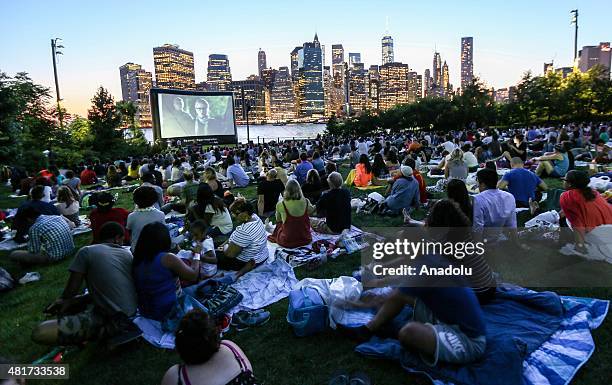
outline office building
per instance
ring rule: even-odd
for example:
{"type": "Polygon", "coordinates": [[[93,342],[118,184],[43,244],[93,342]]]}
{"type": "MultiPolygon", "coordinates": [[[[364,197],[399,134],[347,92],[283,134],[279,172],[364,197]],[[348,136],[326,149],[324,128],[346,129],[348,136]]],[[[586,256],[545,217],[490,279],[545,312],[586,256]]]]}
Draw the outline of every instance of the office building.
{"type": "Polygon", "coordinates": [[[555,69],[555,72],[561,74],[562,78],[565,78],[572,73],[573,73],[574,69],[573,67],[562,67],[555,69]]]}
{"type": "Polygon", "coordinates": [[[249,122],[260,122],[266,119],[264,88],[264,82],[260,80],[242,80],[240,81],[231,81],[230,86],[234,93],[235,118],[242,121],[246,120],[246,115],[248,107],[250,107],[249,116],[249,122]],[[246,108],[243,111],[243,101],[246,108]],[[243,90],[244,92],[244,100],[243,97],[243,90]]]}
{"type": "Polygon", "coordinates": [[[209,57],[207,71],[207,83],[210,91],[229,91],[231,88],[232,79],[228,56],[221,54],[211,54],[209,57]]]}
{"type": "Polygon", "coordinates": [[[361,54],[359,53],[349,53],[349,68],[350,68],[354,65],[352,64],[361,63],[361,54]]]}
{"type": "Polygon", "coordinates": [[[302,48],[300,45],[299,47],[295,47],[293,51],[290,54],[290,67],[292,80],[296,85],[297,83],[299,71],[299,53],[302,48]]]}
{"type": "Polygon", "coordinates": [[[544,63],[544,75],[548,74],[550,72],[554,72],[553,62],[549,62],[551,63],[544,63]]]}
{"type": "Polygon", "coordinates": [[[306,42],[298,52],[298,82],[299,116],[301,118],[321,117],[325,114],[324,97],[323,76],[322,55],[321,46],[316,33],[313,42],[306,42]]]}
{"type": "Polygon", "coordinates": [[[280,67],[275,75],[272,87],[270,91],[270,118],[274,121],[284,121],[294,119],[296,118],[295,97],[290,71],[288,67],[280,67]]]}
{"type": "Polygon", "coordinates": [[[423,77],[423,97],[425,98],[432,95],[430,95],[431,84],[432,86],[432,81],[429,69],[425,69],[423,77]]]}
{"type": "Polygon", "coordinates": [[[579,68],[581,72],[586,72],[595,65],[600,65],[607,70],[608,77],[610,76],[611,60],[611,55],[610,42],[602,42],[597,46],[584,46],[579,52],[579,68]]]}
{"type": "Polygon", "coordinates": [[[375,65],[371,65],[368,71],[368,76],[367,74],[368,81],[367,85],[368,89],[367,108],[371,110],[375,110],[379,109],[379,73],[379,66],[375,65]]]}
{"type": "Polygon", "coordinates": [[[379,91],[378,89],[379,107],[382,110],[387,110],[392,107],[399,104],[407,104],[409,100],[408,76],[409,68],[407,64],[393,62],[379,66],[379,91]]]}
{"type": "Polygon", "coordinates": [[[349,68],[348,87],[349,111],[350,115],[358,114],[366,110],[367,106],[367,72],[364,67],[364,63],[355,63],[349,68]]]}
{"type": "Polygon", "coordinates": [[[165,44],[162,46],[153,48],[154,64],[156,87],[167,89],[172,89],[195,90],[195,85],[194,58],[193,53],[179,48],[179,45],[165,44]]]}
{"type": "Polygon", "coordinates": [[[452,95],[453,91],[452,85],[450,83],[449,69],[447,64],[445,60],[444,63],[442,67],[442,82],[441,86],[442,90],[444,96],[449,97],[452,95]]]}
{"type": "Polygon", "coordinates": [[[266,57],[266,53],[260,48],[258,52],[258,73],[261,79],[263,70],[267,68],[266,57]]]}
{"type": "Polygon", "coordinates": [[[344,50],[342,44],[335,44],[333,45],[332,46],[332,67],[333,69],[333,65],[340,64],[344,62],[344,50]]]}
{"type": "Polygon", "coordinates": [[[473,37],[463,37],[461,40],[461,88],[464,89],[468,85],[472,83],[473,79],[473,37]]]}
{"type": "Polygon", "coordinates": [[[123,100],[132,102],[136,105],[137,109],[135,117],[136,121],[140,127],[152,127],[152,123],[150,103],[150,90],[152,87],[152,74],[141,68],[141,64],[127,63],[119,67],[123,100]]]}
{"type": "Polygon", "coordinates": [[[387,35],[382,38],[382,63],[383,65],[391,63],[395,62],[394,61],[394,54],[393,41],[392,37],[387,35]]]}

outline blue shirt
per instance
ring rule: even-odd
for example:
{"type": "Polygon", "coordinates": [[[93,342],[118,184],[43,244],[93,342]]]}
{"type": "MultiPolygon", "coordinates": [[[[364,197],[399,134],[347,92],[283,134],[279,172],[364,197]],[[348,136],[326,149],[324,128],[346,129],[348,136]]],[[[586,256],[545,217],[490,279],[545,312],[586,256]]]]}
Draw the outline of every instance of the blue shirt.
{"type": "Polygon", "coordinates": [[[162,265],[161,261],[161,257],[167,253],[161,252],[156,255],[152,261],[143,261],[134,267],[134,281],[138,299],[138,306],[141,313],[144,317],[159,321],[162,321],[172,310],[177,302],[177,278],[172,271],[162,265]]]}
{"type": "Polygon", "coordinates": [[[418,207],[420,200],[419,185],[415,178],[412,177],[409,179],[402,177],[394,182],[390,193],[385,202],[390,210],[398,211],[404,208],[418,207]]]}
{"type": "Polygon", "coordinates": [[[249,183],[250,179],[242,167],[238,164],[233,164],[228,167],[227,172],[227,179],[232,180],[237,187],[246,187],[249,183]]]}
{"type": "Polygon", "coordinates": [[[485,228],[516,228],[517,226],[515,209],[516,205],[515,200],[513,195],[507,192],[497,189],[488,189],[474,196],[473,201],[473,230],[481,232],[485,228]]]}
{"type": "Polygon", "coordinates": [[[486,335],[486,327],[483,312],[477,299],[471,288],[461,287],[403,287],[399,289],[403,293],[416,298],[429,308],[435,317],[440,321],[449,325],[457,325],[467,336],[472,338],[486,335]]]}
{"type": "Polygon", "coordinates": [[[321,173],[322,172],[326,169],[325,168],[324,162],[322,158],[316,158],[318,159],[313,159],[312,164],[313,166],[317,171],[321,173]]]}
{"type": "Polygon", "coordinates": [[[28,252],[35,254],[44,253],[53,261],[58,261],[71,253],[74,248],[73,236],[70,228],[66,221],[61,216],[51,215],[40,215],[29,229],[28,252]]]}
{"type": "Polygon", "coordinates": [[[306,180],[307,174],[309,170],[313,169],[313,166],[311,162],[307,161],[303,161],[299,164],[298,164],[295,170],[295,174],[296,178],[300,184],[301,186],[306,180]]]}
{"type": "Polygon", "coordinates": [[[569,168],[569,158],[567,154],[568,153],[562,153],[563,159],[561,160],[556,160],[552,163],[554,163],[554,170],[560,177],[565,176],[569,168]]]}
{"type": "Polygon", "coordinates": [[[508,183],[507,189],[514,197],[517,203],[518,202],[528,203],[530,198],[534,199],[537,186],[541,184],[541,180],[535,173],[523,168],[516,168],[518,169],[513,169],[506,173],[502,178],[502,180],[508,183]]]}

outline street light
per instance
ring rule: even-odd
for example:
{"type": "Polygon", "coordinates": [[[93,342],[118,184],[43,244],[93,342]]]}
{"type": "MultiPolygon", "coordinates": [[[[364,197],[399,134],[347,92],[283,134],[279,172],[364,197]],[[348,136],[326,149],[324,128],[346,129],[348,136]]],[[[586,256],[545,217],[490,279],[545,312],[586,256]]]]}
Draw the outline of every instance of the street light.
{"type": "Polygon", "coordinates": [[[63,115],[62,110],[60,104],[61,99],[60,95],[58,79],[57,70],[57,66],[56,59],[57,55],[63,55],[63,52],[59,50],[65,47],[60,43],[57,43],[63,40],[60,38],[51,39],[52,58],[54,75],[56,92],[56,96],[58,112],[59,116],[60,128],[63,128],[63,115]]]}

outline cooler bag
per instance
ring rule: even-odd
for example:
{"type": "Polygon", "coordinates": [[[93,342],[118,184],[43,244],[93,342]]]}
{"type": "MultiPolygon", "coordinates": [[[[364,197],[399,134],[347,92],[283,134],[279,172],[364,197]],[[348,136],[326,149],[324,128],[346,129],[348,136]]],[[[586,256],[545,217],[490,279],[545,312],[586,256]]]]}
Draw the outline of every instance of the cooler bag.
{"type": "Polygon", "coordinates": [[[301,337],[312,335],[321,332],[326,329],[328,322],[328,309],[323,300],[316,289],[312,288],[306,288],[302,288],[291,291],[289,295],[289,304],[287,316],[287,322],[291,325],[296,336],[301,337]]]}

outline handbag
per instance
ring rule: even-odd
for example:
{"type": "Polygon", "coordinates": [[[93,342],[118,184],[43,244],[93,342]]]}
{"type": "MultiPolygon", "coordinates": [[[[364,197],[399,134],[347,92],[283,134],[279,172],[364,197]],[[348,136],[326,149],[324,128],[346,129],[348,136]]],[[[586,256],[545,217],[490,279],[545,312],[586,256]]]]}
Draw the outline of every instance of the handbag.
{"type": "Polygon", "coordinates": [[[287,316],[287,322],[291,325],[296,336],[301,337],[312,335],[323,331],[327,328],[329,320],[328,317],[328,308],[316,289],[307,287],[305,287],[291,291],[289,295],[289,304],[287,316]]]}

